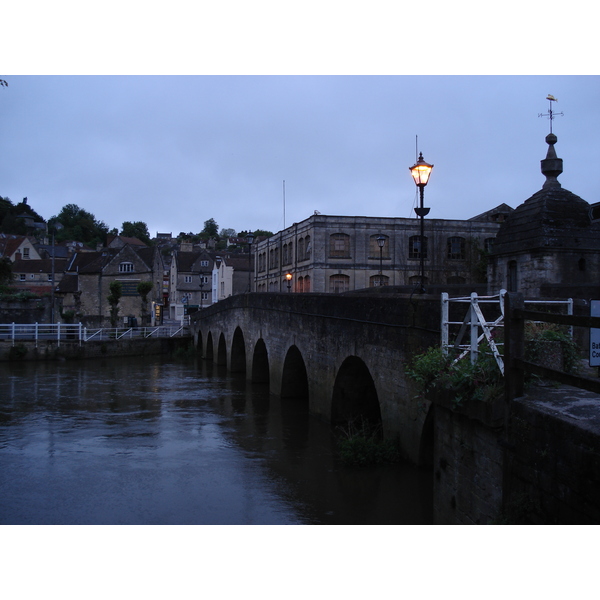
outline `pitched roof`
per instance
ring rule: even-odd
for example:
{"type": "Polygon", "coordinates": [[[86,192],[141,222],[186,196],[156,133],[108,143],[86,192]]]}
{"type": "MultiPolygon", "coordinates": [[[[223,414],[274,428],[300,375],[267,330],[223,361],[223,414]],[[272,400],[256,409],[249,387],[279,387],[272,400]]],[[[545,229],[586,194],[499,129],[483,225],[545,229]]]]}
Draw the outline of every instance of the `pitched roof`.
{"type": "MultiPolygon", "coordinates": [[[[29,259],[27,260],[21,259],[14,262],[12,268],[13,273],[52,273],[52,259],[29,259]]],[[[64,272],[68,263],[67,259],[56,258],[54,262],[54,272],[59,273],[64,272]]]]}

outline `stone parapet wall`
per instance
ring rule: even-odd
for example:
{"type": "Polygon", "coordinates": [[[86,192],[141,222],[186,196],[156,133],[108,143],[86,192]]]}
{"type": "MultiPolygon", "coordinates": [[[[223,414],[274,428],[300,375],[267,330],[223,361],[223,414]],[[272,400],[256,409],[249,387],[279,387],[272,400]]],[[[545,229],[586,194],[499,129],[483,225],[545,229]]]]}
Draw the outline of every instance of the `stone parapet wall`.
{"type": "Polygon", "coordinates": [[[139,338],[103,341],[89,341],[85,343],[62,341],[59,346],[55,340],[49,341],[45,340],[36,342],[32,341],[19,341],[13,346],[12,341],[0,340],[0,361],[70,360],[88,359],[121,356],[138,356],[164,354],[170,353],[181,347],[185,349],[191,342],[191,337],[177,337],[175,338],[139,338]]]}

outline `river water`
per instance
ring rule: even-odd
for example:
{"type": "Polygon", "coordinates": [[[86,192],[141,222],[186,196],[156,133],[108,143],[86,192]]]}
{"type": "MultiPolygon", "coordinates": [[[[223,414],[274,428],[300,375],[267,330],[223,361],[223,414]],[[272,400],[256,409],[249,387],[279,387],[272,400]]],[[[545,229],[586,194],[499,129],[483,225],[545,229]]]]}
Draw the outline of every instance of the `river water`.
{"type": "Polygon", "coordinates": [[[0,363],[0,524],[428,524],[432,522],[432,474],[404,463],[363,469],[344,466],[336,456],[335,437],[328,425],[307,414],[304,404],[271,396],[266,385],[251,384],[206,361],[181,361],[157,357],[58,362],[0,363]]]}

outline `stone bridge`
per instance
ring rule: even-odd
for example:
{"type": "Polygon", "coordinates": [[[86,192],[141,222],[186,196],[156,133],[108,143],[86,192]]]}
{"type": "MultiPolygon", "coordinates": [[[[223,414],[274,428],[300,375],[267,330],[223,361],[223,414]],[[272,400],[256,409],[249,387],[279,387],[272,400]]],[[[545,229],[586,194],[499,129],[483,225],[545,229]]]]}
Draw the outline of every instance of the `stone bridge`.
{"type": "Polygon", "coordinates": [[[407,459],[419,464],[431,464],[433,426],[429,403],[415,399],[415,393],[405,375],[405,367],[415,352],[439,343],[440,305],[438,296],[411,296],[388,293],[359,293],[344,295],[321,294],[249,293],[230,297],[192,316],[191,327],[197,349],[204,358],[226,366],[232,372],[244,373],[249,381],[269,383],[271,393],[285,401],[294,400],[307,403],[309,412],[335,425],[362,419],[381,425],[386,438],[397,439],[407,459]]]}

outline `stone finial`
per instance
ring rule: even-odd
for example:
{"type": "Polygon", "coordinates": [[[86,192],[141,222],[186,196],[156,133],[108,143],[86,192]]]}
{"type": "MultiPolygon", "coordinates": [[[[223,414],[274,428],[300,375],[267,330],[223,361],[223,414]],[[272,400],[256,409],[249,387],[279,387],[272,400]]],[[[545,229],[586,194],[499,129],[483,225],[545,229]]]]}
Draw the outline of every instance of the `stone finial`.
{"type": "Polygon", "coordinates": [[[543,188],[554,187],[561,187],[561,185],[556,178],[563,172],[563,160],[557,157],[554,145],[557,141],[557,136],[550,132],[545,139],[549,146],[546,158],[541,161],[541,171],[546,177],[546,181],[543,186],[543,188]]]}

